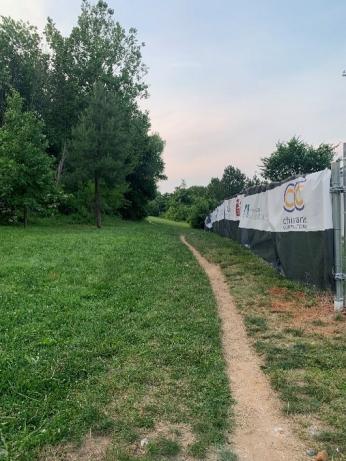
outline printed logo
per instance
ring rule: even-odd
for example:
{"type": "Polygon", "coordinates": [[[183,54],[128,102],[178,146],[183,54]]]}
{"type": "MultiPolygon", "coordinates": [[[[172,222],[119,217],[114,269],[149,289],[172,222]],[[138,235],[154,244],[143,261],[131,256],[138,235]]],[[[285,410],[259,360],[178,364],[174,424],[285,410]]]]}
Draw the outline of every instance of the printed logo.
{"type": "Polygon", "coordinates": [[[257,220],[265,221],[266,218],[261,210],[261,209],[258,205],[257,207],[250,204],[251,203],[246,203],[244,207],[243,206],[242,214],[243,218],[254,220],[259,221],[257,220]]]}
{"type": "Polygon", "coordinates": [[[244,208],[243,215],[246,217],[248,217],[250,212],[250,204],[246,204],[244,208]]]}
{"type": "Polygon", "coordinates": [[[241,213],[241,199],[237,198],[236,201],[236,216],[239,217],[240,217],[241,213]]]}
{"type": "Polygon", "coordinates": [[[301,193],[304,187],[304,183],[307,179],[303,179],[295,182],[290,182],[287,186],[284,193],[284,204],[283,208],[288,212],[292,212],[296,210],[300,211],[304,209],[304,200],[301,193]]]}

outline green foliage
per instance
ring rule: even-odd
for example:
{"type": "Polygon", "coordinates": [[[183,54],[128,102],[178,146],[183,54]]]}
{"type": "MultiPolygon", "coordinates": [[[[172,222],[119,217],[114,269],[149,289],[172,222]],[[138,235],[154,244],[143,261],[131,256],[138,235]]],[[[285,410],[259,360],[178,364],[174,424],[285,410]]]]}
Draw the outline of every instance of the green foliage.
{"type": "Polygon", "coordinates": [[[127,32],[114,18],[114,12],[105,1],[98,1],[93,5],[88,0],[83,0],[81,13],[76,26],[72,30],[69,40],[70,44],[70,50],[74,63],[73,71],[78,82],[79,89],[87,94],[93,91],[94,84],[100,80],[107,85],[108,89],[122,93],[132,100],[138,97],[146,96],[147,85],[142,81],[146,73],[146,67],[143,63],[141,51],[144,44],[138,42],[136,29],[131,28],[127,32]]]}
{"type": "Polygon", "coordinates": [[[211,208],[211,204],[209,200],[205,198],[198,198],[192,206],[189,212],[188,221],[194,229],[195,228],[204,228],[204,222],[206,217],[209,213],[211,208]]]}
{"type": "Polygon", "coordinates": [[[73,57],[70,37],[65,37],[58,31],[53,22],[49,17],[45,30],[45,36],[49,49],[49,72],[47,78],[47,91],[49,103],[44,108],[43,112],[47,127],[51,150],[57,158],[61,161],[59,174],[61,177],[64,162],[67,154],[67,143],[70,138],[72,127],[77,123],[79,115],[85,106],[83,103],[87,96],[78,85],[75,68],[76,64],[73,57]]]}
{"type": "Polygon", "coordinates": [[[162,194],[158,191],[154,199],[150,201],[147,205],[147,212],[149,216],[155,216],[157,217],[163,214],[167,211],[169,204],[170,193],[166,193],[162,194]]]}
{"type": "Polygon", "coordinates": [[[167,178],[163,175],[164,167],[164,163],[162,159],[162,155],[164,147],[164,142],[157,133],[149,136],[147,135],[147,126],[145,126],[146,130],[142,130],[141,136],[131,136],[133,148],[137,151],[137,164],[127,179],[129,186],[129,190],[125,193],[124,197],[126,205],[119,211],[124,218],[136,219],[140,219],[144,217],[148,214],[148,202],[154,199],[157,192],[157,182],[167,178]]]}
{"type": "MultiPolygon", "coordinates": [[[[4,123],[0,130],[0,209],[11,211],[12,218],[21,211],[24,213],[24,220],[26,225],[27,213],[28,209],[32,209],[47,202],[47,198],[55,192],[52,170],[52,162],[46,153],[47,142],[43,133],[44,125],[40,118],[34,112],[23,112],[23,100],[17,92],[13,91],[7,98],[7,107],[4,117],[4,123]]],[[[8,212],[3,214],[8,218],[8,212]]]]}
{"type": "Polygon", "coordinates": [[[236,168],[229,164],[224,170],[221,180],[218,178],[212,178],[209,183],[207,187],[207,193],[209,198],[215,202],[219,203],[226,199],[232,198],[234,196],[240,193],[247,188],[255,185],[259,185],[261,181],[255,174],[253,178],[248,178],[240,169],[236,168]]]}
{"type": "Polygon", "coordinates": [[[89,96],[93,93],[95,84],[101,81],[110,92],[117,93],[135,102],[136,98],[146,96],[146,85],[143,80],[146,73],[146,68],[142,62],[141,49],[143,44],[138,43],[135,29],[131,29],[127,32],[114,18],[114,13],[104,1],[99,1],[94,5],[87,1],[83,0],[81,13],[69,36],[63,37],[50,17],[45,30],[45,36],[50,48],[50,70],[48,78],[48,90],[50,103],[46,110],[47,123],[51,137],[51,143],[60,161],[61,174],[67,154],[67,148],[66,144],[70,137],[72,128],[77,123],[79,115],[87,106],[89,102],[89,96]]]}
{"type": "Polygon", "coordinates": [[[160,437],[159,439],[154,442],[149,443],[148,452],[153,458],[158,458],[162,459],[162,457],[170,457],[179,455],[180,449],[179,445],[177,442],[164,437],[160,437]]]}
{"type": "MultiPolygon", "coordinates": [[[[177,187],[173,193],[168,195],[167,199],[166,208],[164,215],[167,219],[178,221],[194,222],[197,227],[200,227],[200,215],[203,210],[209,210],[217,203],[209,199],[208,200],[207,189],[202,186],[194,186],[187,188],[183,180],[181,185],[177,187]]],[[[205,215],[203,219],[204,221],[205,215]]]]}
{"type": "Polygon", "coordinates": [[[203,228],[205,218],[220,202],[241,192],[246,188],[260,183],[259,177],[255,176],[251,179],[247,178],[239,169],[229,165],[225,169],[221,180],[213,177],[207,187],[201,186],[194,186],[187,188],[184,179],[172,194],[158,195],[150,204],[149,209],[149,213],[155,216],[164,215],[167,219],[179,221],[186,221],[190,223],[192,227],[199,228],[203,228]]]}
{"type": "Polygon", "coordinates": [[[97,227],[101,227],[102,194],[101,190],[102,184],[112,188],[124,188],[126,184],[126,176],[133,170],[135,158],[132,154],[129,133],[131,118],[130,110],[124,98],[114,93],[110,93],[102,83],[97,83],[95,87],[88,106],[83,113],[78,124],[73,130],[68,162],[70,173],[70,181],[75,184],[95,181],[95,208],[97,227]]]}
{"type": "Polygon", "coordinates": [[[210,182],[207,187],[207,191],[208,195],[212,198],[218,203],[224,200],[225,196],[224,189],[222,181],[218,178],[211,178],[210,182]]]}
{"type": "Polygon", "coordinates": [[[223,199],[230,198],[240,193],[246,187],[246,183],[247,179],[245,174],[240,171],[239,169],[234,167],[230,165],[225,168],[221,181],[222,186],[223,190],[223,199]]]}
{"type": "Polygon", "coordinates": [[[258,186],[262,184],[265,184],[266,182],[255,174],[252,178],[247,178],[246,181],[246,188],[252,187],[254,186],[258,186]]]}
{"type": "Polygon", "coordinates": [[[172,220],[181,221],[187,221],[189,212],[189,208],[192,202],[192,198],[189,189],[186,188],[184,180],[181,185],[176,187],[174,192],[170,196],[168,204],[168,208],[165,214],[165,217],[172,220]]]}
{"type": "Polygon", "coordinates": [[[261,171],[264,178],[271,181],[280,181],[293,176],[301,174],[306,174],[322,170],[326,168],[330,168],[331,163],[335,155],[334,147],[327,144],[321,144],[316,148],[303,142],[300,138],[294,137],[286,143],[282,142],[277,143],[276,150],[268,157],[262,158],[262,164],[261,171]]]}
{"type": "Polygon", "coordinates": [[[25,110],[35,110],[40,113],[46,102],[45,94],[48,68],[48,56],[42,50],[42,40],[36,28],[22,21],[16,21],[9,17],[2,17],[0,19],[0,126],[3,121],[6,99],[12,89],[17,90],[23,99],[24,107],[25,110]]]}
{"type": "MultiPolygon", "coordinates": [[[[111,138],[114,138],[112,154],[98,154],[98,165],[95,171],[102,169],[103,173],[96,175],[97,190],[103,189],[103,211],[113,213],[121,207],[124,216],[138,219],[146,215],[147,202],[155,197],[158,180],[165,178],[163,174],[164,165],[161,157],[164,145],[158,134],[149,136],[150,122],[147,113],[139,111],[138,100],[147,97],[147,85],[144,80],[147,70],[142,60],[142,49],[145,44],[138,42],[136,29],[131,28],[127,31],[114,19],[114,12],[105,1],[90,2],[83,0],[77,23],[68,36],[63,36],[57,28],[52,19],[48,18],[43,38],[34,26],[5,17],[0,18],[0,127],[3,122],[5,99],[12,89],[16,89],[23,99],[24,110],[35,110],[44,120],[43,130],[47,137],[46,151],[56,159],[56,183],[60,183],[65,171],[69,173],[69,177],[64,178],[63,185],[74,198],[60,201],[60,209],[77,211],[81,216],[85,216],[94,201],[86,203],[88,188],[86,184],[91,177],[86,168],[86,147],[82,133],[86,128],[86,115],[97,88],[102,87],[107,94],[109,112],[113,103],[113,112],[118,114],[118,122],[122,116],[122,126],[119,130],[119,123],[109,122],[100,112],[98,122],[102,123],[102,130],[91,125],[96,119],[89,118],[87,141],[91,142],[91,130],[98,131],[108,145],[103,148],[109,151],[111,138]],[[71,186],[71,170],[75,174],[71,186]],[[115,155],[119,164],[115,167],[115,155]]],[[[9,187],[13,165],[1,160],[2,196],[9,187]]],[[[0,205],[1,217],[11,215],[11,207],[2,201],[0,205]]],[[[101,204],[96,200],[96,209],[101,209],[101,204]]]]}
{"type": "MultiPolygon", "coordinates": [[[[78,184],[74,191],[70,182],[71,191],[69,194],[65,194],[64,199],[59,201],[59,212],[65,215],[71,215],[74,223],[90,223],[94,222],[95,210],[95,186],[94,181],[87,181],[84,185],[78,184]]],[[[105,215],[118,215],[117,211],[124,205],[124,188],[128,188],[126,184],[121,187],[108,187],[107,184],[103,184],[102,191],[102,210],[105,215]]]]}

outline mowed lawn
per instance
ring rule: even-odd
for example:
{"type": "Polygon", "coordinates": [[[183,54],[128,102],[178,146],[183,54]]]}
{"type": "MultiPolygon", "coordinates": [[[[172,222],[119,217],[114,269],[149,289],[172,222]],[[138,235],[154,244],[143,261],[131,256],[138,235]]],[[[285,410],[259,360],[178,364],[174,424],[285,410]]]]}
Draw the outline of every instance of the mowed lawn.
{"type": "Polygon", "coordinates": [[[220,344],[220,332],[215,301],[205,275],[187,249],[179,240],[180,227],[167,225],[113,221],[100,230],[88,225],[70,225],[57,223],[34,225],[25,230],[19,227],[0,227],[0,459],[19,460],[42,459],[44,453],[61,453],[69,440],[82,443],[85,436],[104,437],[111,441],[107,456],[108,460],[163,459],[185,453],[202,458],[209,448],[223,446],[225,432],[230,423],[229,416],[231,402],[220,344]],[[140,442],[146,435],[150,444],[141,447],[140,442]]]}

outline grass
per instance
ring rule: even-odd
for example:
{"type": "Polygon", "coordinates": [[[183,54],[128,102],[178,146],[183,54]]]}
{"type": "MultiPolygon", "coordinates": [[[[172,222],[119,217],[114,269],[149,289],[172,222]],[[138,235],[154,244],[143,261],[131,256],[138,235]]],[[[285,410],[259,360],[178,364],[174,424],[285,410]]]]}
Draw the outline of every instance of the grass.
{"type": "Polygon", "coordinates": [[[70,225],[47,221],[24,230],[18,227],[0,227],[0,234],[0,459],[25,461],[39,459],[43,447],[52,446],[61,447],[69,441],[81,442],[87,433],[109,436],[112,445],[107,460],[147,460],[168,459],[185,450],[203,457],[210,447],[223,445],[225,433],[230,424],[229,413],[231,402],[221,349],[215,301],[205,275],[188,250],[179,241],[180,227],[165,225],[155,221],[140,223],[109,222],[101,231],[87,225],[70,225]],[[191,442],[186,448],[173,430],[178,427],[191,431],[191,442]],[[137,452],[139,441],[148,433],[150,442],[146,450],[137,452]],[[156,434],[158,423],[167,427],[167,435],[156,434]]]}
{"type": "Polygon", "coordinates": [[[168,225],[173,226],[179,228],[180,232],[181,230],[182,232],[185,227],[187,229],[191,227],[190,226],[187,222],[175,221],[169,220],[164,218],[156,217],[148,217],[147,220],[149,223],[156,224],[162,224],[166,226],[168,225]]]}
{"type": "Polygon", "coordinates": [[[80,443],[89,432],[95,437],[106,436],[111,442],[106,461],[154,461],[190,456],[200,459],[212,448],[218,451],[220,461],[237,459],[225,444],[225,433],[233,423],[230,411],[232,402],[224,369],[219,336],[220,332],[214,299],[205,275],[187,249],[179,242],[179,233],[185,233],[190,242],[210,260],[220,264],[230,284],[231,291],[255,346],[264,359],[264,369],[284,403],[284,411],[300,424],[301,432],[317,450],[327,448],[332,460],[346,459],[346,356],[345,317],[328,312],[322,306],[320,293],[283,278],[264,262],[236,243],[221,237],[155,218],[143,223],[125,223],[119,220],[107,221],[102,231],[88,225],[74,225],[59,221],[43,220],[25,230],[15,227],[0,227],[0,302],[2,315],[0,323],[0,460],[35,461],[46,446],[56,447],[57,452],[69,442],[80,443]],[[138,449],[144,436],[150,441],[144,449],[138,449]],[[188,444],[183,435],[189,434],[188,444]]]}
{"type": "Polygon", "coordinates": [[[284,403],[284,411],[298,422],[301,433],[318,450],[326,447],[332,460],[346,459],[346,327],[345,316],[340,314],[336,316],[328,308],[321,293],[288,280],[282,277],[266,263],[235,242],[211,233],[206,233],[190,230],[187,239],[210,260],[221,265],[230,285],[231,292],[239,309],[243,313],[247,330],[257,350],[264,358],[264,370],[270,378],[273,386],[279,393],[284,403]]]}

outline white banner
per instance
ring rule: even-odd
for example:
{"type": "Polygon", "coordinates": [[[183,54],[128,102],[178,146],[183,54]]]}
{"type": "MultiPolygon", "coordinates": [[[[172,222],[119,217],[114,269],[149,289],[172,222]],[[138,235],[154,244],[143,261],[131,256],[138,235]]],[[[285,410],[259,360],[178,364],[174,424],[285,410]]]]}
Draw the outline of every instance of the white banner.
{"type": "Polygon", "coordinates": [[[274,232],[307,231],[321,231],[333,228],[332,215],[332,209],[330,191],[330,170],[326,170],[310,174],[287,182],[270,190],[256,194],[247,196],[242,198],[241,215],[239,227],[243,228],[274,232]]]}
{"type": "Polygon", "coordinates": [[[217,209],[215,209],[210,215],[210,220],[213,225],[214,221],[215,223],[217,219],[216,220],[217,216],[217,209]]]}
{"type": "Polygon", "coordinates": [[[218,208],[217,206],[216,213],[216,221],[224,220],[225,218],[225,203],[223,202],[218,208]]]}

